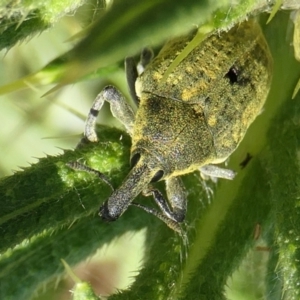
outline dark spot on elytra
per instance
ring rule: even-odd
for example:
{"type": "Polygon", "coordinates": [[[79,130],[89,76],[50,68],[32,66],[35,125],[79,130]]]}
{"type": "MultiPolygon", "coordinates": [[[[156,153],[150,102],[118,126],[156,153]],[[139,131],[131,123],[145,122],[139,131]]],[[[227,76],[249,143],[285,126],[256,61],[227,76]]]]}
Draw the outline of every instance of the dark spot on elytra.
{"type": "Polygon", "coordinates": [[[232,66],[226,74],[225,77],[229,78],[230,84],[234,84],[234,83],[238,82],[239,78],[238,75],[239,77],[239,71],[237,67],[233,66],[232,66]]]}

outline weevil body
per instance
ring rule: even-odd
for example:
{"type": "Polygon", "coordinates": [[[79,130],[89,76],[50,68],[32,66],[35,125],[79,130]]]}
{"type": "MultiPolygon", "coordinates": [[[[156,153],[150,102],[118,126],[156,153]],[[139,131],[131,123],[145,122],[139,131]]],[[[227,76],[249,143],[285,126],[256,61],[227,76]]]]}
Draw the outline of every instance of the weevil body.
{"type": "Polygon", "coordinates": [[[85,138],[93,142],[98,140],[94,129],[97,114],[105,100],[110,103],[112,112],[125,126],[132,138],[131,159],[132,169],[121,185],[100,208],[100,216],[107,220],[116,220],[132,203],[157,216],[173,229],[178,230],[178,224],[183,221],[186,211],[186,200],[183,186],[178,176],[198,170],[211,176],[232,179],[234,172],[214,166],[227,159],[241,141],[250,125],[262,109],[270,87],[272,68],[272,59],[266,42],[259,26],[255,21],[247,21],[234,27],[229,31],[211,35],[200,44],[171,72],[166,81],[162,81],[163,75],[176,57],[193,38],[192,34],[169,41],[152,61],[151,52],[145,51],[142,57],[140,66],[142,70],[140,75],[131,58],[126,59],[126,72],[130,91],[138,107],[136,115],[120,93],[113,86],[106,87],[96,98],[86,123],[85,138]],[[142,192],[147,195],[151,194],[162,212],[133,202],[136,196],[142,192]],[[152,187],[149,183],[165,179],[168,201],[166,201],[160,192],[152,187]]]}

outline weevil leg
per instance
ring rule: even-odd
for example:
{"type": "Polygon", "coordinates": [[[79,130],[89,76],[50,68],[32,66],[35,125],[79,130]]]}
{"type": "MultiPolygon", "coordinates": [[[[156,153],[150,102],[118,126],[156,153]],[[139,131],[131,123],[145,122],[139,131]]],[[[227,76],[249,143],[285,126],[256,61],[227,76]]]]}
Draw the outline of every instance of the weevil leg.
{"type": "Polygon", "coordinates": [[[166,180],[166,187],[167,197],[171,206],[171,209],[167,201],[159,190],[150,187],[143,193],[147,195],[152,194],[155,201],[161,210],[163,215],[167,216],[169,219],[179,223],[183,222],[186,212],[187,201],[186,200],[186,196],[183,184],[179,177],[174,177],[166,180]]]}
{"type": "Polygon", "coordinates": [[[121,94],[115,87],[111,86],[107,86],[99,93],[94,101],[89,113],[85,124],[84,137],[85,140],[91,142],[97,142],[98,140],[97,134],[95,129],[97,116],[105,101],[109,102],[111,111],[114,117],[118,119],[125,127],[128,133],[132,135],[133,126],[135,117],[132,109],[126,102],[125,98],[121,94]]]}
{"type": "Polygon", "coordinates": [[[150,63],[153,58],[154,54],[151,48],[144,48],[141,53],[140,60],[137,66],[137,70],[139,76],[140,75],[144,72],[146,66],[150,63]]]}
{"type": "Polygon", "coordinates": [[[166,190],[168,199],[170,204],[172,208],[172,212],[173,218],[175,218],[177,222],[183,222],[184,219],[186,214],[187,206],[187,202],[185,189],[182,181],[180,177],[173,177],[166,180],[166,190]]]}
{"type": "Polygon", "coordinates": [[[155,216],[165,223],[167,226],[176,232],[177,232],[181,235],[183,235],[182,229],[181,228],[178,222],[175,221],[164,214],[160,212],[155,209],[145,206],[135,202],[132,202],[131,205],[138,207],[151,214],[155,216]]]}
{"type": "Polygon", "coordinates": [[[213,165],[206,165],[199,168],[200,172],[205,175],[210,177],[227,179],[231,180],[234,179],[234,178],[236,174],[237,173],[232,170],[223,168],[213,165]]]}
{"type": "Polygon", "coordinates": [[[135,87],[135,83],[138,76],[138,74],[137,67],[133,58],[134,57],[126,57],[125,60],[125,66],[126,78],[129,91],[130,94],[136,105],[137,106],[139,106],[139,99],[136,93],[135,87]]]}
{"type": "Polygon", "coordinates": [[[130,203],[144,210],[149,213],[154,215],[164,222],[167,226],[178,233],[183,236],[184,235],[181,228],[180,223],[184,220],[186,212],[186,197],[183,184],[180,178],[171,178],[166,181],[166,189],[168,198],[172,209],[170,207],[168,203],[164,197],[159,190],[155,189],[150,186],[142,193],[147,196],[152,195],[155,201],[161,210],[161,212],[156,210],[157,209],[150,208],[135,202],[130,203]]]}
{"type": "Polygon", "coordinates": [[[139,106],[139,99],[136,93],[135,84],[137,77],[143,73],[146,66],[151,61],[153,57],[153,53],[151,49],[147,48],[144,48],[141,54],[140,61],[137,66],[136,64],[133,57],[127,57],[125,60],[125,66],[126,78],[129,91],[132,98],[137,106],[139,106]]]}
{"type": "MultiPolygon", "coordinates": [[[[117,89],[112,86],[107,86],[99,93],[94,101],[87,118],[85,125],[84,136],[79,143],[76,148],[80,147],[84,144],[91,142],[97,142],[98,140],[97,134],[95,129],[97,116],[105,101],[109,102],[111,111],[114,117],[115,117],[125,126],[128,133],[132,135],[133,126],[135,117],[132,108],[126,103],[125,99],[117,89]]],[[[112,190],[114,190],[111,184],[104,174],[98,171],[78,162],[68,162],[67,166],[75,170],[83,171],[97,175],[100,179],[110,186],[112,190]]]]}

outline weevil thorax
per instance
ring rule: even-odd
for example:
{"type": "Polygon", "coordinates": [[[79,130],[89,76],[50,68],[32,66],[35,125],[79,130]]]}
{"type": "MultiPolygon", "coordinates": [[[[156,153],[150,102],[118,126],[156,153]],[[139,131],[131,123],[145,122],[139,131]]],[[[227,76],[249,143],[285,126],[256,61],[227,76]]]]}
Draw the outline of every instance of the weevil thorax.
{"type": "Polygon", "coordinates": [[[136,83],[136,92],[140,99],[140,104],[137,112],[132,141],[132,154],[143,151],[160,163],[166,177],[175,176],[193,171],[204,165],[222,162],[234,151],[244,136],[249,126],[260,112],[268,94],[272,75],[272,59],[266,42],[259,26],[255,21],[248,21],[236,26],[229,31],[211,35],[198,45],[192,51],[169,75],[166,81],[161,80],[166,71],[174,59],[185,47],[193,37],[193,34],[172,40],[165,45],[157,56],[146,68],[136,83]]]}
{"type": "Polygon", "coordinates": [[[132,141],[132,156],[137,155],[136,153],[140,153],[142,159],[147,160],[148,164],[151,160],[152,169],[157,166],[164,172],[164,178],[171,176],[175,176],[190,172],[197,168],[199,164],[204,165],[216,156],[212,137],[206,125],[203,113],[195,111],[191,106],[187,106],[185,103],[150,94],[144,94],[141,100],[136,119],[132,141]],[[200,135],[205,143],[198,139],[200,135]]]}

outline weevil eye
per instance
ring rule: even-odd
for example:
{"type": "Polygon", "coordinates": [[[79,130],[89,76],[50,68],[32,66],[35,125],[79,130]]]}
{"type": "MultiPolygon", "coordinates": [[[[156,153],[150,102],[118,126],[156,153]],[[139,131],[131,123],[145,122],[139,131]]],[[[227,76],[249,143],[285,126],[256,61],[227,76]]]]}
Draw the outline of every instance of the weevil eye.
{"type": "Polygon", "coordinates": [[[141,156],[140,153],[135,153],[133,157],[132,156],[130,163],[132,169],[138,162],[139,161],[141,156]]]}
{"type": "Polygon", "coordinates": [[[163,170],[159,170],[154,176],[151,180],[151,183],[159,181],[163,176],[164,175],[164,171],[163,170]]]}

